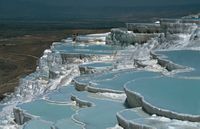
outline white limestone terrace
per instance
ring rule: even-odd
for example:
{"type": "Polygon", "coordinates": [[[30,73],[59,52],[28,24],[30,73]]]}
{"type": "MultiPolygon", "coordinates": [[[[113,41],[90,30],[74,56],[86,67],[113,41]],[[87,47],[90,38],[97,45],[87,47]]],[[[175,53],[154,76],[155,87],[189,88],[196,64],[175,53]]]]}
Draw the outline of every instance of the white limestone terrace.
{"type": "Polygon", "coordinates": [[[144,110],[150,114],[155,114],[168,117],[168,118],[184,120],[195,121],[200,121],[200,113],[198,112],[199,108],[198,94],[199,82],[199,74],[200,76],[199,69],[199,51],[189,50],[176,50],[171,51],[158,51],[159,55],[152,54],[152,56],[165,60],[160,64],[168,68],[168,64],[170,68],[181,69],[187,69],[187,71],[183,70],[181,73],[177,73],[172,77],[174,78],[168,77],[155,78],[140,80],[132,81],[128,82],[125,86],[125,90],[127,97],[128,102],[132,107],[136,107],[141,106],[144,110]],[[171,61],[178,63],[176,64],[172,63],[171,61]],[[165,106],[161,105],[164,104],[165,106]]]}
{"type": "Polygon", "coordinates": [[[114,67],[112,62],[92,62],[90,63],[85,63],[81,65],[79,65],[79,70],[81,74],[98,73],[97,72],[111,71],[114,67]]]}
{"type": "Polygon", "coordinates": [[[162,67],[163,67],[167,70],[171,72],[177,72],[175,73],[180,72],[184,72],[189,71],[192,69],[190,68],[189,67],[185,65],[181,65],[173,62],[172,61],[165,58],[164,55],[160,55],[155,53],[157,52],[152,52],[154,51],[150,52],[151,58],[157,60],[157,64],[158,64],[162,67]]]}
{"type": "Polygon", "coordinates": [[[157,64],[158,63],[162,66],[171,71],[176,71],[176,76],[183,78],[197,78],[197,80],[200,76],[200,67],[199,63],[200,61],[199,56],[200,54],[198,50],[172,50],[170,51],[159,51],[153,52],[151,53],[152,57],[153,58],[157,58],[158,60],[157,64]]]}
{"type": "Polygon", "coordinates": [[[165,77],[161,78],[154,78],[150,79],[138,80],[127,83],[125,87],[125,91],[127,96],[128,103],[133,107],[142,107],[147,113],[151,114],[155,114],[173,119],[185,120],[194,121],[200,121],[200,118],[198,110],[199,106],[198,105],[199,101],[198,100],[198,86],[199,80],[184,79],[180,79],[165,77]],[[187,96],[185,95],[187,90],[187,96]]]}
{"type": "Polygon", "coordinates": [[[84,77],[80,76],[78,77],[73,80],[75,83],[75,88],[80,91],[84,91],[84,90],[89,92],[96,93],[100,92],[103,93],[107,92],[110,93],[124,93],[124,88],[123,86],[128,82],[132,80],[138,80],[136,79],[146,78],[154,76],[161,76],[161,74],[153,72],[143,71],[136,70],[132,69],[128,69],[126,70],[122,70],[106,73],[99,75],[101,76],[96,75],[93,77],[95,75],[82,76],[84,77]],[[111,76],[112,75],[111,79],[109,76],[111,76]],[[107,79],[102,79],[102,78],[106,78],[107,79]],[[108,77],[110,78],[107,78],[108,77]]]}
{"type": "Polygon", "coordinates": [[[76,91],[72,85],[68,85],[61,88],[47,95],[46,95],[45,99],[38,99],[34,101],[27,103],[17,105],[18,112],[15,112],[15,119],[18,124],[24,124],[23,127],[25,129],[32,128],[36,128],[43,127],[44,129],[55,128],[59,128],[63,129],[73,127],[74,129],[85,128],[93,129],[94,128],[100,129],[112,127],[116,125],[117,121],[115,118],[116,113],[121,110],[125,109],[126,107],[124,103],[125,98],[120,100],[118,99],[112,99],[101,96],[97,94],[89,94],[86,92],[82,92],[76,91]],[[95,112],[101,112],[102,115],[98,115],[94,116],[95,112]],[[112,109],[109,113],[103,113],[107,110],[112,109]],[[32,114],[29,117],[28,114],[32,114]],[[74,105],[74,101],[75,103],[77,105],[74,105]],[[62,123],[61,125],[58,123],[62,123]]]}
{"type": "MultiPolygon", "coordinates": [[[[14,124],[13,109],[14,107],[20,103],[28,102],[38,98],[42,96],[52,90],[54,90],[58,88],[71,82],[72,78],[79,75],[79,71],[78,67],[80,63],[86,62],[97,61],[112,60],[113,52],[111,51],[116,51],[112,48],[104,47],[103,45],[99,45],[94,42],[89,41],[91,46],[85,45],[85,46],[81,44],[76,43],[76,47],[72,46],[75,43],[69,43],[69,38],[67,43],[60,42],[54,43],[53,44],[50,50],[45,50],[44,54],[40,59],[39,64],[35,72],[21,79],[20,84],[16,91],[12,94],[7,97],[1,102],[3,106],[2,105],[2,109],[0,113],[1,118],[0,119],[0,128],[18,128],[19,126],[14,124]],[[86,53],[90,55],[91,56],[82,56],[84,57],[70,55],[72,56],[65,56],[66,54],[65,52],[69,53],[68,50],[72,51],[76,51],[76,53],[80,53],[83,55],[86,53]],[[64,47],[66,49],[59,51],[55,51],[55,47],[60,46],[58,45],[63,45],[64,47]],[[93,50],[91,55],[90,52],[89,49],[93,50]],[[95,56],[95,52],[96,51],[98,56],[95,56]]],[[[102,37],[102,33],[101,36],[97,34],[95,35],[91,35],[90,37],[102,37]]]]}
{"type": "MultiPolygon", "coordinates": [[[[2,110],[0,113],[0,128],[33,128],[34,126],[48,128],[68,128],[64,125],[68,123],[68,127],[75,128],[90,128],[99,127],[96,129],[101,129],[113,127],[117,124],[115,117],[118,112],[127,108],[127,104],[131,105],[131,103],[124,102],[125,100],[125,96],[123,86],[132,82],[136,82],[154,76],[164,76],[159,73],[171,73],[171,70],[167,71],[166,68],[159,64],[159,59],[157,58],[152,59],[150,53],[152,50],[165,49],[182,49],[188,46],[194,40],[198,39],[198,33],[196,26],[192,24],[191,29],[189,24],[186,25],[183,30],[180,30],[181,26],[177,23],[172,25],[179,28],[176,30],[170,30],[174,27],[168,29],[171,33],[141,34],[135,34],[129,31],[121,29],[113,29],[111,33],[99,34],[94,34],[83,36],[77,36],[75,40],[72,38],[53,43],[50,50],[46,50],[40,60],[37,71],[22,79],[19,87],[16,92],[6,98],[2,103],[2,110]],[[79,78],[80,73],[79,68],[80,64],[89,64],[96,62],[111,62],[112,66],[115,66],[109,71],[105,71],[88,75],[81,75],[79,78]],[[27,123],[24,113],[30,114],[35,117],[27,123]],[[13,115],[13,108],[20,107],[20,105],[24,105],[21,108],[26,110],[26,112],[15,110],[13,115]],[[58,118],[53,118],[58,108],[60,110],[58,118]],[[69,86],[68,84],[75,86],[76,90],[71,87],[67,89],[61,87],[65,86],[69,86]],[[41,106],[47,113],[43,112],[37,107],[41,106]],[[100,115],[97,119],[96,112],[100,112],[100,115]],[[17,120],[23,126],[16,125],[17,120]],[[107,113],[104,112],[112,108],[114,109],[107,113]],[[51,91],[53,90],[57,90],[53,93],[51,91]],[[82,108],[81,110],[77,110],[77,108],[82,108]],[[75,101],[77,105],[73,105],[75,101]],[[126,44],[129,46],[122,46],[126,44]],[[68,92],[72,93],[71,96],[68,92]],[[85,117],[86,115],[91,117],[85,117]]],[[[135,106],[143,107],[140,98],[136,96],[136,99],[128,96],[127,100],[132,100],[137,101],[135,106]]],[[[145,110],[150,114],[155,113],[145,110]]],[[[190,119],[182,119],[187,120],[196,121],[190,119]]],[[[179,117],[173,117],[179,120],[179,117]]],[[[95,69],[99,67],[91,67],[95,69]]],[[[134,92],[134,89],[129,90],[134,92]]],[[[157,111],[156,114],[160,115],[157,111]]],[[[155,92],[159,94],[161,92],[155,92]]]]}
{"type": "Polygon", "coordinates": [[[106,36],[110,33],[108,32],[109,33],[95,34],[90,34],[82,36],[77,36],[76,41],[77,42],[87,42],[85,43],[90,42],[94,42],[98,44],[104,44],[106,40],[106,36]]]}
{"type": "Polygon", "coordinates": [[[134,129],[138,128],[147,129],[173,129],[171,128],[180,129],[196,129],[200,128],[200,124],[197,122],[180,121],[181,120],[170,119],[165,117],[161,117],[154,115],[151,116],[143,111],[142,108],[134,108],[132,109],[126,109],[121,111],[117,113],[117,118],[119,125],[123,127],[125,129],[134,129]]]}
{"type": "MultiPolygon", "coordinates": [[[[127,108],[124,104],[124,100],[122,101],[118,101],[110,99],[105,99],[101,98],[101,99],[94,98],[90,98],[89,102],[90,101],[92,102],[96,105],[91,107],[82,109],[75,115],[74,114],[74,119],[78,120],[84,123],[85,123],[84,128],[91,129],[97,128],[98,129],[104,129],[112,127],[116,125],[117,124],[116,115],[117,112],[126,108],[127,108]],[[104,112],[107,111],[109,112],[104,112]],[[94,115],[95,114],[97,115],[94,115]]],[[[80,96],[79,94],[78,96],[80,96]]]]}
{"type": "MultiPolygon", "coordinates": [[[[137,41],[135,41],[135,35],[137,38],[141,38],[141,40],[145,39],[136,35],[131,31],[127,31],[129,30],[119,28],[117,29],[113,29],[109,35],[107,37],[107,41],[106,39],[107,44],[117,44],[123,46],[128,44],[134,44],[134,45],[130,47],[116,53],[115,63],[115,67],[119,69],[133,68],[133,66],[146,68],[150,69],[154,71],[164,71],[162,72],[167,73],[165,70],[160,67],[160,65],[157,65],[157,59],[152,59],[150,55],[151,51],[158,50],[170,50],[175,49],[173,50],[180,49],[195,49],[198,45],[199,47],[198,40],[198,31],[199,27],[195,24],[191,24],[193,25],[188,25],[188,27],[189,31],[187,32],[184,31],[180,33],[171,33],[173,34],[168,33],[167,29],[165,30],[167,31],[161,30],[166,33],[155,33],[153,37],[148,37],[148,35],[153,34],[151,33],[140,33],[138,34],[143,34],[147,36],[147,38],[146,36],[144,43],[137,41]],[[194,36],[196,40],[194,42],[194,36]]],[[[167,24],[165,28],[170,28],[170,24],[167,24]]],[[[144,26],[146,25],[145,23],[144,26]]]]}
{"type": "MultiPolygon", "coordinates": [[[[110,32],[106,33],[104,33],[94,34],[80,35],[77,35],[73,38],[75,38],[75,42],[80,43],[92,43],[92,42],[96,44],[105,44],[106,40],[106,37],[110,32]]],[[[72,38],[70,37],[71,38],[64,39],[61,41],[67,42],[71,42],[72,38]]]]}

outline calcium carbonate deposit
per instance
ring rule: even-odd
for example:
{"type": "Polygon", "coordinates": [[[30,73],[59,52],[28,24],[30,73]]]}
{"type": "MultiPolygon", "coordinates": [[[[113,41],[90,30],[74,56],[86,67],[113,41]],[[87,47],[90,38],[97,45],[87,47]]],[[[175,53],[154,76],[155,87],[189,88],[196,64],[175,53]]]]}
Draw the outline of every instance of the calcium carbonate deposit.
{"type": "Polygon", "coordinates": [[[75,41],[70,37],[59,42],[54,42],[50,49],[44,51],[43,55],[40,59],[36,71],[23,78],[20,79],[20,84],[16,91],[4,99],[0,104],[0,128],[5,129],[123,129],[199,129],[200,127],[200,84],[200,38],[199,31],[200,19],[181,18],[183,19],[162,19],[158,22],[154,23],[127,23],[127,28],[113,28],[109,33],[82,35],[75,37],[75,41]]]}

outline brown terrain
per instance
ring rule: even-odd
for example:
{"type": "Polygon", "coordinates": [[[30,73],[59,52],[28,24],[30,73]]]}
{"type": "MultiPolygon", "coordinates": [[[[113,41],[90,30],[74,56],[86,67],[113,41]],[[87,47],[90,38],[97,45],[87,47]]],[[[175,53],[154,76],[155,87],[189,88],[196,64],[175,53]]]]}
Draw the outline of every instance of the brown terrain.
{"type": "Polygon", "coordinates": [[[39,33],[35,34],[35,33],[31,34],[29,31],[28,35],[25,34],[17,36],[0,37],[0,99],[4,98],[6,93],[8,94],[14,91],[15,89],[19,84],[19,79],[24,76],[27,75],[32,72],[36,69],[36,63],[38,59],[42,56],[44,50],[50,47],[51,43],[55,41],[59,41],[64,38],[71,35],[76,33],[80,34],[95,33],[106,32],[110,30],[101,29],[103,30],[85,29],[80,30],[74,29],[76,30],[60,30],[44,32],[39,33]]]}

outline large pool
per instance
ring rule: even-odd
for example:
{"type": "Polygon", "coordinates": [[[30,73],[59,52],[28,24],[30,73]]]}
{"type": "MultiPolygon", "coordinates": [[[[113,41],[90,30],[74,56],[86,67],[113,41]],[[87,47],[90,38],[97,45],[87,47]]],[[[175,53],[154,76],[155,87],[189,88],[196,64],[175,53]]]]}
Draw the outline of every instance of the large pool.
{"type": "Polygon", "coordinates": [[[179,113],[183,114],[194,115],[200,115],[200,102],[199,97],[200,99],[200,93],[199,95],[200,88],[199,83],[200,85],[200,80],[190,79],[182,79],[167,77],[160,77],[162,78],[157,78],[145,79],[133,81],[127,84],[125,87],[130,90],[139,94],[144,97],[144,101],[145,101],[158,108],[159,108],[179,113]]]}
{"type": "Polygon", "coordinates": [[[112,54],[117,50],[122,49],[114,46],[106,45],[98,45],[94,44],[92,45],[82,44],[76,43],[78,44],[68,43],[58,43],[60,44],[56,44],[52,49],[54,51],[58,51],[63,54],[75,54],[79,53],[77,54],[93,55],[105,55],[112,54]]]}
{"type": "MultiPolygon", "coordinates": [[[[185,129],[198,129],[200,126],[200,92],[200,51],[186,50],[160,51],[154,52],[159,55],[157,59],[144,58],[144,62],[151,63],[141,68],[134,65],[135,57],[136,52],[128,51],[124,48],[122,53],[120,53],[122,48],[114,46],[93,44],[68,41],[64,43],[62,42],[54,43],[48,53],[44,56],[46,60],[43,60],[44,69],[37,68],[38,71],[26,77],[21,81],[30,88],[25,91],[33,90],[37,88],[42,88],[43,92],[36,96],[34,92],[30,92],[33,96],[31,102],[16,102],[17,105],[14,114],[16,118],[31,117],[31,120],[25,122],[22,126],[25,129],[86,129],[105,129],[114,127],[118,124],[125,126],[129,129],[142,127],[151,127],[154,129],[168,129],[172,128],[185,129]],[[55,60],[52,64],[58,74],[55,78],[45,77],[45,86],[38,83],[33,85],[28,83],[37,81],[43,79],[40,74],[51,70],[47,64],[55,60]],[[172,69],[176,66],[186,66],[184,68],[188,68],[186,73],[185,69],[167,70],[157,64],[168,67],[161,64],[166,62],[170,64],[174,63],[179,65],[172,65],[172,69]],[[119,69],[113,65],[120,61],[124,61],[124,64],[131,62],[126,68],[119,69]],[[190,121],[191,126],[180,120],[195,121],[197,126],[193,126],[195,124],[190,121]],[[80,72],[91,68],[93,72],[80,72]],[[131,58],[122,59],[131,54],[131,58]],[[164,59],[160,64],[158,58],[164,59]],[[91,57],[86,55],[98,55],[91,57]],[[165,74],[170,72],[174,74],[165,74]],[[58,63],[62,61],[66,63],[58,63]],[[104,69],[98,71],[97,69],[104,69]],[[172,61],[167,62],[166,60],[172,61]],[[54,89],[53,91],[49,89],[54,89]]],[[[1,111],[4,105],[0,106],[1,111]]],[[[85,37],[78,37],[81,38],[85,40],[85,37]]],[[[93,34],[90,38],[95,37],[93,34]]]]}
{"type": "Polygon", "coordinates": [[[188,50],[178,50],[174,51],[159,51],[155,53],[162,55],[161,57],[165,59],[167,59],[177,64],[188,67],[192,69],[192,71],[188,72],[181,73],[177,74],[178,76],[187,77],[200,77],[200,51],[188,50]]]}

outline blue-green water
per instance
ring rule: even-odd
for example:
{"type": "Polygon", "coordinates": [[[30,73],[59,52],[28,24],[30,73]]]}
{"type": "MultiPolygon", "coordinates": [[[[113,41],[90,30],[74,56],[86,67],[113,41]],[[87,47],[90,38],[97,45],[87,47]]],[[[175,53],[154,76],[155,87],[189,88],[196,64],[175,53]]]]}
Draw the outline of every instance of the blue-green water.
{"type": "MultiPolygon", "coordinates": [[[[31,120],[24,125],[24,129],[50,128],[69,129],[79,129],[84,127],[87,129],[104,129],[109,127],[113,127],[117,124],[116,113],[128,108],[126,101],[125,102],[124,86],[130,90],[138,93],[145,98],[143,99],[158,108],[159,108],[180,113],[192,115],[200,115],[200,93],[199,95],[200,87],[200,79],[195,79],[192,77],[200,77],[200,51],[182,50],[178,51],[160,51],[156,53],[164,55],[164,58],[178,64],[192,68],[193,70],[189,72],[178,73],[172,77],[168,77],[159,73],[146,71],[144,70],[132,69],[108,71],[103,73],[97,73],[85,75],[81,75],[77,77],[68,85],[59,88],[53,91],[48,91],[44,93],[44,99],[36,98],[36,100],[28,103],[20,104],[17,107],[32,115],[37,117],[31,120]],[[111,93],[91,93],[87,91],[77,91],[74,86],[77,82],[78,83],[97,88],[110,90],[121,91],[117,94],[111,93]],[[79,101],[88,102],[90,107],[82,107],[79,101]],[[76,103],[71,100],[71,96],[76,97],[76,103]],[[192,78],[192,79],[185,79],[182,77],[192,78]]],[[[64,43],[55,45],[52,49],[53,53],[57,51],[64,54],[80,54],[109,55],[115,53],[119,48],[107,45],[84,45],[78,44],[64,43]]],[[[120,114],[128,120],[144,124],[148,124],[152,125],[153,122],[148,115],[141,114],[136,110],[126,110],[120,114]]],[[[87,63],[79,66],[94,68],[111,67],[114,61],[110,63],[105,62],[87,63]]],[[[36,74],[41,74],[36,72],[25,78],[24,80],[35,79],[36,74]]],[[[157,120],[155,123],[159,123],[157,120]]]]}
{"type": "Polygon", "coordinates": [[[146,79],[138,80],[128,83],[126,86],[128,89],[136,92],[142,95],[146,101],[155,106],[162,109],[165,109],[179,113],[187,114],[198,115],[200,114],[200,99],[199,101],[200,93],[199,95],[200,88],[199,83],[200,85],[200,80],[182,79],[173,78],[167,77],[160,77],[162,78],[158,78],[146,79]]]}
{"type": "Polygon", "coordinates": [[[78,92],[74,89],[74,86],[72,85],[67,85],[69,86],[61,87],[61,88],[46,95],[47,99],[47,100],[63,103],[67,103],[71,102],[71,98],[70,100],[71,94],[78,92]]]}
{"type": "Polygon", "coordinates": [[[120,74],[118,72],[114,72],[110,71],[112,72],[102,73],[104,74],[101,73],[97,74],[83,75],[80,76],[75,78],[74,80],[80,83],[89,84],[90,81],[93,80],[105,80],[114,78],[117,74],[120,74]]]}
{"type": "Polygon", "coordinates": [[[115,126],[117,124],[116,115],[117,112],[122,110],[126,108],[125,104],[124,106],[124,101],[116,101],[109,99],[105,99],[101,97],[97,97],[96,98],[94,94],[90,94],[87,92],[80,92],[76,91],[72,85],[67,85],[69,86],[63,87],[51,93],[47,94],[47,99],[47,100],[40,100],[38,100],[20,105],[18,107],[24,110],[28,113],[35,116],[40,116],[36,120],[32,120],[27,123],[24,127],[26,129],[35,129],[41,127],[45,129],[48,128],[52,127],[56,127],[62,129],[68,129],[70,128],[77,129],[81,128],[82,124],[77,124],[73,119],[82,123],[84,123],[85,127],[89,129],[102,129],[115,126]],[[93,103],[93,106],[80,109],[76,107],[77,108],[72,108],[75,106],[69,105],[70,99],[72,95],[75,96],[81,100],[93,103]],[[104,113],[105,111],[109,111],[109,113],[104,113]],[[67,104],[63,103],[65,102],[69,103],[67,104]],[[51,101],[53,102],[48,102],[48,100],[51,101]]]}
{"type": "Polygon", "coordinates": [[[72,119],[65,119],[59,120],[55,123],[50,122],[42,120],[38,120],[40,119],[36,120],[32,120],[28,122],[24,125],[23,129],[49,129],[53,128],[64,129],[82,129],[81,125],[79,125],[75,123],[74,122],[72,119]]]}
{"type": "MultiPolygon", "coordinates": [[[[117,124],[116,115],[117,112],[122,110],[126,108],[123,102],[114,101],[105,99],[101,99],[89,98],[90,99],[83,98],[85,101],[85,99],[91,101],[89,102],[93,102],[95,105],[95,106],[88,108],[83,109],[78,112],[79,113],[75,115],[75,119],[80,121],[84,123],[85,123],[85,127],[88,129],[104,129],[109,127],[113,127],[117,124]]],[[[78,95],[81,99],[82,98],[80,94],[78,95]]]]}
{"type": "Polygon", "coordinates": [[[131,69],[127,70],[121,70],[113,72],[109,72],[101,74],[91,75],[86,75],[80,76],[74,79],[77,81],[77,82],[82,84],[89,85],[93,87],[95,87],[103,89],[108,89],[120,91],[123,91],[124,85],[126,83],[129,81],[141,78],[146,78],[154,76],[162,76],[159,73],[143,71],[138,71],[131,69]]]}
{"type": "Polygon", "coordinates": [[[112,63],[107,63],[99,62],[95,62],[97,63],[92,63],[80,65],[80,66],[92,68],[99,68],[106,67],[104,68],[108,67],[112,67],[112,63]]]}
{"type": "Polygon", "coordinates": [[[123,110],[117,113],[121,114],[119,115],[121,116],[127,120],[132,120],[144,118],[149,117],[150,116],[146,114],[141,110],[143,109],[125,109],[127,110],[123,110]]]}
{"type": "Polygon", "coordinates": [[[53,124],[48,122],[37,120],[34,120],[30,121],[25,125],[23,129],[40,129],[38,128],[43,129],[50,129],[53,125],[53,124]]]}
{"type": "Polygon", "coordinates": [[[59,129],[82,129],[82,125],[78,125],[77,123],[73,123],[75,122],[71,119],[64,119],[59,121],[55,124],[55,128],[56,127],[59,129]]]}
{"type": "Polygon", "coordinates": [[[74,115],[75,111],[76,110],[72,109],[72,107],[71,105],[61,104],[51,103],[44,100],[37,100],[29,103],[27,103],[17,106],[24,110],[28,112],[28,113],[36,116],[40,116],[41,119],[48,121],[56,122],[61,119],[70,118],[73,113],[74,115]]]}
{"type": "Polygon", "coordinates": [[[78,54],[94,55],[108,55],[112,54],[117,50],[119,50],[119,48],[113,46],[105,45],[87,45],[81,46],[83,45],[77,44],[66,43],[64,44],[59,44],[54,46],[53,51],[58,51],[62,53],[63,54],[75,54],[80,53],[78,54]]]}
{"type": "Polygon", "coordinates": [[[0,110],[1,112],[4,106],[5,108],[5,105],[1,105],[0,103],[0,110]]]}
{"type": "Polygon", "coordinates": [[[142,78],[146,78],[155,76],[159,76],[159,74],[158,73],[143,71],[120,71],[122,72],[118,72],[118,73],[114,78],[106,80],[98,80],[98,79],[94,81],[93,79],[91,82],[93,84],[92,86],[100,88],[112,89],[113,90],[123,91],[124,87],[124,83],[125,84],[129,81],[138,79],[142,78]]]}
{"type": "Polygon", "coordinates": [[[126,120],[126,122],[132,125],[140,125],[141,128],[144,128],[144,126],[150,127],[158,129],[191,129],[199,129],[200,126],[198,125],[192,124],[192,122],[185,121],[185,122],[178,121],[169,119],[168,118],[153,116],[151,116],[147,114],[140,108],[135,108],[137,109],[129,109],[118,112],[118,114],[124,119],[122,120],[126,120]]]}
{"type": "Polygon", "coordinates": [[[165,56],[165,58],[177,64],[178,64],[192,68],[193,68],[193,70],[189,72],[186,72],[177,74],[178,76],[193,77],[200,77],[200,51],[184,50],[178,50],[176,51],[165,51],[155,52],[157,53],[165,56]]]}

